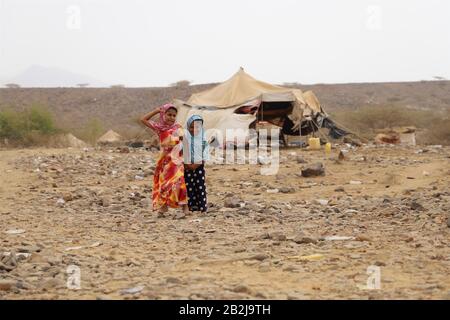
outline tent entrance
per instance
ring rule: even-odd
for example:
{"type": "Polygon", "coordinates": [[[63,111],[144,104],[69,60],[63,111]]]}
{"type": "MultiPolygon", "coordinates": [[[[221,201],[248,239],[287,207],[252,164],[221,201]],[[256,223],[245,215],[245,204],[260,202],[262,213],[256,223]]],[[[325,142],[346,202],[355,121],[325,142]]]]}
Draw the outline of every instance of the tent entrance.
{"type": "Polygon", "coordinates": [[[283,119],[292,112],[293,108],[293,103],[284,101],[282,102],[262,102],[258,111],[257,116],[257,121],[267,121],[276,124],[279,120],[283,119]]]}
{"type": "MultiPolygon", "coordinates": [[[[279,138],[281,143],[285,146],[287,146],[287,141],[281,129],[283,125],[284,120],[288,115],[292,113],[293,107],[292,102],[287,101],[265,102],[263,101],[260,106],[256,115],[257,120],[255,121],[258,123],[269,123],[276,126],[280,128],[280,134],[279,138]]],[[[259,137],[259,131],[258,134],[259,137]]]]}

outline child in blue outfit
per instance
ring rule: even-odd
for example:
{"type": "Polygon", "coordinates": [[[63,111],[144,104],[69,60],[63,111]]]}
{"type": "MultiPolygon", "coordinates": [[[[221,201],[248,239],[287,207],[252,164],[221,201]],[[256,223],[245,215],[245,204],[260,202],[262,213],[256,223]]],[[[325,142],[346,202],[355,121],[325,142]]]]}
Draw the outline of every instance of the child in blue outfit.
{"type": "Polygon", "coordinates": [[[197,115],[192,115],[187,122],[187,129],[185,132],[183,142],[183,151],[184,165],[185,169],[184,173],[188,196],[188,206],[190,211],[194,211],[207,212],[207,202],[205,163],[208,159],[208,144],[205,138],[203,126],[203,120],[201,116],[197,115]]]}

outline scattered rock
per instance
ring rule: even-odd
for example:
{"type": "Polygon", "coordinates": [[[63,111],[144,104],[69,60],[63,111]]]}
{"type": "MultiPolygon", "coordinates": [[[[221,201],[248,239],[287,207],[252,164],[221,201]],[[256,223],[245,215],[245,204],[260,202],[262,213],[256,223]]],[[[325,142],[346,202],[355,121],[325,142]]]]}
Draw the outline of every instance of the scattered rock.
{"type": "Polygon", "coordinates": [[[4,280],[0,279],[0,291],[9,291],[17,286],[17,281],[11,280],[4,280]]]}
{"type": "Polygon", "coordinates": [[[104,207],[108,207],[110,206],[112,201],[111,202],[111,198],[107,197],[101,197],[100,200],[99,204],[104,207]]]}
{"type": "Polygon", "coordinates": [[[174,217],[174,219],[179,220],[184,219],[186,218],[186,214],[183,212],[178,212],[174,217]]]}
{"type": "Polygon", "coordinates": [[[310,165],[301,170],[301,173],[303,177],[309,177],[320,176],[324,176],[325,174],[325,169],[322,163],[318,162],[310,165]]]}
{"type": "Polygon", "coordinates": [[[307,163],[307,161],[301,156],[297,156],[296,161],[298,162],[296,163],[303,164],[307,163]]]}
{"type": "Polygon", "coordinates": [[[57,288],[62,287],[62,282],[59,280],[55,278],[49,278],[47,279],[43,279],[41,284],[40,287],[45,290],[49,290],[57,288]]]}
{"type": "Polygon", "coordinates": [[[179,278],[175,277],[167,277],[166,279],[166,283],[176,284],[180,284],[182,282],[179,278]]]}
{"type": "Polygon", "coordinates": [[[283,187],[278,190],[282,193],[295,193],[295,188],[291,187],[283,187]]]}
{"type": "Polygon", "coordinates": [[[285,234],[281,232],[271,232],[273,233],[269,233],[269,238],[276,241],[285,241],[287,238],[285,234]]]}
{"type": "Polygon", "coordinates": [[[293,240],[295,243],[300,244],[313,244],[317,243],[317,240],[311,237],[300,234],[301,235],[297,235],[293,240]]]}
{"type": "Polygon", "coordinates": [[[226,198],[224,202],[224,207],[227,208],[240,208],[241,206],[242,200],[240,198],[236,197],[232,197],[230,198],[226,198]]]}
{"type": "Polygon", "coordinates": [[[232,289],[233,292],[240,293],[245,293],[250,294],[251,292],[250,288],[248,286],[244,285],[238,285],[232,289]]]}
{"type": "Polygon", "coordinates": [[[254,260],[263,261],[270,258],[270,256],[266,254],[257,254],[249,258],[249,260],[254,260]]]}
{"type": "Polygon", "coordinates": [[[28,246],[23,246],[18,248],[17,251],[17,252],[22,253],[30,253],[39,252],[41,251],[41,247],[37,246],[33,246],[32,245],[28,246]]]}
{"type": "Polygon", "coordinates": [[[71,193],[68,193],[64,194],[62,199],[66,202],[72,201],[73,199],[73,195],[71,193]]]}
{"type": "Polygon", "coordinates": [[[355,238],[356,241],[367,242],[371,242],[371,239],[369,237],[362,235],[360,235],[355,238]]]}
{"type": "Polygon", "coordinates": [[[410,205],[410,207],[412,210],[419,211],[424,211],[425,209],[421,204],[415,201],[412,201],[410,205]]]}

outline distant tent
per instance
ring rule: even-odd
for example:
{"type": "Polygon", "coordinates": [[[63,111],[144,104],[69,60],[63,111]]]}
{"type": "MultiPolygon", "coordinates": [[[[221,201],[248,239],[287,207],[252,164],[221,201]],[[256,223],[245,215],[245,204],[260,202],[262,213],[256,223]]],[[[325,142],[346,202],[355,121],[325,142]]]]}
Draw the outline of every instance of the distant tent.
{"type": "MultiPolygon", "coordinates": [[[[203,116],[205,129],[215,129],[208,131],[209,138],[219,133],[223,138],[227,129],[239,129],[243,132],[255,127],[258,122],[263,121],[271,123],[281,128],[281,133],[289,135],[306,135],[316,131],[322,127],[326,127],[333,131],[334,137],[347,134],[346,132],[337,128],[322,108],[319,101],[312,91],[303,93],[300,89],[287,88],[266,83],[253,78],[241,68],[235,75],[228,80],[208,90],[194,94],[186,102],[179,100],[173,101],[179,110],[176,120],[184,126],[191,115],[196,114],[203,116]]],[[[226,138],[223,143],[234,143],[226,138]]]]}
{"type": "Polygon", "coordinates": [[[113,144],[118,143],[123,141],[123,139],[119,134],[112,130],[110,130],[107,132],[97,140],[97,143],[102,144],[113,144]]]}

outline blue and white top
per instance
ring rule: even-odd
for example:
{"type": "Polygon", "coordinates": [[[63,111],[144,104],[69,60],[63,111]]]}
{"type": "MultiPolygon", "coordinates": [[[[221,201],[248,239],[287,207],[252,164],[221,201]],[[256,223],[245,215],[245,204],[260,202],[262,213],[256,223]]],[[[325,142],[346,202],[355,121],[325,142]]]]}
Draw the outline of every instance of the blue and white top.
{"type": "Polygon", "coordinates": [[[209,149],[208,144],[206,140],[203,125],[203,118],[198,115],[193,115],[188,119],[183,141],[183,153],[184,163],[189,164],[202,164],[203,161],[209,160],[209,149]],[[189,131],[189,128],[194,121],[200,122],[197,135],[193,136],[189,131]]]}

